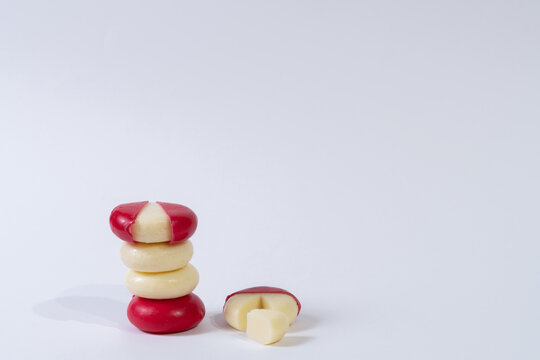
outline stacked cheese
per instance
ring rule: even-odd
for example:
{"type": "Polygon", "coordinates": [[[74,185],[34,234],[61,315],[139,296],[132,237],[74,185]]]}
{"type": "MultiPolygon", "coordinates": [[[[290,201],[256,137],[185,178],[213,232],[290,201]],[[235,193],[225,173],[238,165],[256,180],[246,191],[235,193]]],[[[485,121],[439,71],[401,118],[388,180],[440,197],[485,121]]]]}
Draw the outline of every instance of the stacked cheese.
{"type": "Polygon", "coordinates": [[[192,292],[198,284],[199,274],[195,267],[189,263],[193,254],[193,246],[189,238],[195,231],[197,224],[196,215],[187,207],[181,205],[159,202],[155,203],[140,202],[120,205],[112,211],[110,221],[113,232],[126,242],[121,249],[121,257],[124,264],[129,268],[125,278],[125,285],[134,296],[128,307],[128,318],[135,326],[144,331],[155,333],[167,333],[187,330],[196,326],[203,319],[205,311],[202,301],[192,292]]]}

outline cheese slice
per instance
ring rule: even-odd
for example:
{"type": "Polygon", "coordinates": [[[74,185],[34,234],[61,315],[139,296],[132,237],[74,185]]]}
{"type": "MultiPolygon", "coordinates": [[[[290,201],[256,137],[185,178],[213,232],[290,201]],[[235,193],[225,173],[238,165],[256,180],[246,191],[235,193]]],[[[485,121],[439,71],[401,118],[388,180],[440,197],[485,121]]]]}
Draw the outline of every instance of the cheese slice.
{"type": "Polygon", "coordinates": [[[281,311],[268,309],[256,309],[251,311],[247,315],[247,325],[246,334],[252,339],[262,344],[268,345],[279,341],[286,333],[289,327],[289,318],[283,313],[281,311]]]}

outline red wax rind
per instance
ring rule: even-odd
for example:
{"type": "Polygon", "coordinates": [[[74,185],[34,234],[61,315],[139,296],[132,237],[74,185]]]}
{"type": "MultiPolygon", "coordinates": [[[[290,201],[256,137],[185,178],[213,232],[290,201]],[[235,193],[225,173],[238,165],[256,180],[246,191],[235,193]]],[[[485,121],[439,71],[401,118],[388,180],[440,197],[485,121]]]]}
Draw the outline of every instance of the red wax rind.
{"type": "Polygon", "coordinates": [[[128,306],[127,311],[127,315],[130,322],[136,327],[145,332],[159,334],[175,333],[185,331],[194,328],[201,322],[205,315],[205,308],[203,303],[197,295],[191,293],[182,297],[171,299],[150,299],[134,296],[128,306]]]}
{"type": "Polygon", "coordinates": [[[232,296],[240,294],[253,293],[258,293],[262,294],[267,293],[272,293],[283,294],[291,296],[296,302],[298,307],[298,314],[299,314],[301,307],[299,300],[291,293],[286,290],[279,288],[275,287],[261,286],[254,287],[248,288],[235,292],[231,294],[226,297],[225,304],[232,296]]]}
{"type": "MultiPolygon", "coordinates": [[[[171,224],[172,236],[169,244],[178,243],[184,241],[193,235],[197,227],[198,222],[196,214],[192,210],[187,207],[182,205],[162,202],[156,202],[160,205],[167,215],[171,224]]],[[[130,243],[136,243],[131,232],[131,228],[140,212],[149,201],[143,201],[124,204],[119,205],[112,210],[110,217],[110,225],[113,232],[121,239],[130,243]]]]}
{"type": "Polygon", "coordinates": [[[181,242],[192,236],[196,229],[198,222],[196,214],[192,210],[187,207],[182,205],[162,202],[157,202],[163,209],[168,216],[170,220],[172,228],[172,238],[170,242],[171,244],[181,242]]]}
{"type": "Polygon", "coordinates": [[[139,213],[142,209],[149,201],[143,201],[141,202],[136,202],[124,204],[119,205],[112,210],[110,217],[110,226],[114,234],[123,240],[131,243],[135,243],[131,232],[131,228],[135,221],[139,213]]]}

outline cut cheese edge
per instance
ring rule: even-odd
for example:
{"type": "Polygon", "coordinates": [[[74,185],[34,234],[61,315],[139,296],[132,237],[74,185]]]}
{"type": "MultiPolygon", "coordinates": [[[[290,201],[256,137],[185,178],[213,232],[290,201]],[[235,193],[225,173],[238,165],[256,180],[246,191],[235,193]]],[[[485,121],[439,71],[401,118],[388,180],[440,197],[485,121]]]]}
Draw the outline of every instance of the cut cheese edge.
{"type": "Polygon", "coordinates": [[[131,231],[134,241],[144,243],[153,243],[170,242],[172,238],[172,228],[170,218],[161,206],[157,203],[149,202],[142,209],[137,216],[135,221],[131,228],[131,231]]]}
{"type": "Polygon", "coordinates": [[[282,294],[274,293],[262,294],[262,308],[267,309],[276,310],[281,312],[286,315],[289,320],[289,324],[292,324],[295,320],[298,314],[298,306],[295,300],[290,296],[282,294]]]}
{"type": "Polygon", "coordinates": [[[255,309],[260,309],[262,305],[262,300],[260,295],[256,294],[238,294],[233,297],[225,304],[224,311],[225,318],[228,324],[234,328],[241,331],[246,331],[246,327],[247,325],[246,321],[247,313],[255,309]]]}
{"type": "Polygon", "coordinates": [[[234,328],[241,331],[246,331],[247,325],[247,315],[251,310],[260,309],[273,310],[282,313],[288,320],[288,324],[292,324],[296,318],[298,313],[298,305],[294,298],[286,294],[272,293],[242,293],[234,295],[228,299],[224,307],[224,313],[227,323],[234,328]]]}
{"type": "Polygon", "coordinates": [[[252,339],[262,344],[268,345],[279,341],[286,333],[289,327],[289,320],[287,316],[280,311],[268,309],[257,309],[250,311],[247,315],[247,325],[246,334],[252,339]]]}

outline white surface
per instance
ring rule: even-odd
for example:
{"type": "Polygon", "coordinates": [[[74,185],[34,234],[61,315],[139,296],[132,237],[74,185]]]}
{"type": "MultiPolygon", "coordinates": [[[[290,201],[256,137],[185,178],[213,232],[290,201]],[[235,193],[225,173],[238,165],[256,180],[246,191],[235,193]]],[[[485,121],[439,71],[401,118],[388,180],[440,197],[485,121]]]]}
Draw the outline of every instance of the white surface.
{"type": "Polygon", "coordinates": [[[540,145],[539,2],[445,1],[302,2],[294,1],[191,2],[49,1],[45,2],[3,1],[0,6],[0,135],[2,248],[0,262],[3,276],[0,349],[3,359],[164,359],[225,358],[476,359],[539,359],[540,145]],[[173,336],[152,336],[136,331],[123,315],[130,296],[122,283],[125,270],[119,258],[120,241],[108,230],[108,212],[119,203],[148,199],[184,203],[197,213],[201,223],[193,239],[196,252],[192,262],[200,271],[200,283],[195,292],[204,300],[209,314],[197,330],[173,336]],[[281,344],[266,348],[225,327],[219,311],[226,294],[253,285],[275,285],[293,291],[303,303],[302,313],[281,344]]]}

